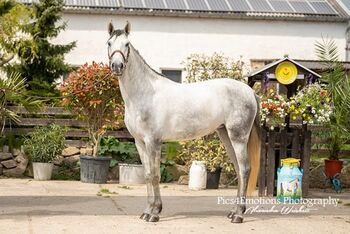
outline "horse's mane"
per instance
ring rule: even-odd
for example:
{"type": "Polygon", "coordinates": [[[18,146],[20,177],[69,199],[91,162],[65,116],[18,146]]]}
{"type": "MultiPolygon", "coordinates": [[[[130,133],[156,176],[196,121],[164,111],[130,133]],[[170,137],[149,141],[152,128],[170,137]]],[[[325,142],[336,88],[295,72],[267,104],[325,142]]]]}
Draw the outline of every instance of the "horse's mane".
{"type": "Polygon", "coordinates": [[[136,50],[134,46],[130,43],[130,46],[135,53],[140,59],[143,64],[153,72],[159,76],[164,77],[162,78],[167,78],[166,76],[155,70],[149,65],[141,55],[138,50],[136,50]]]}

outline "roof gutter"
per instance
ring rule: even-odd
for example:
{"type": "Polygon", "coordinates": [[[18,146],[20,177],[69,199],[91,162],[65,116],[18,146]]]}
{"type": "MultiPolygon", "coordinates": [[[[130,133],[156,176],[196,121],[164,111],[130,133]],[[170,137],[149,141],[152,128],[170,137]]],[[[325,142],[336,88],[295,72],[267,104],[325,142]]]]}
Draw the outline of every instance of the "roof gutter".
{"type": "Polygon", "coordinates": [[[64,12],[67,13],[90,14],[105,14],[114,15],[137,16],[147,16],[170,17],[200,18],[219,19],[235,19],[258,20],[269,20],[292,21],[322,22],[341,22],[345,23],[348,22],[348,18],[344,17],[334,16],[331,15],[327,16],[300,14],[276,13],[265,13],[243,12],[239,13],[235,12],[205,12],[183,11],[152,10],[138,9],[127,9],[121,8],[117,9],[113,8],[91,8],[87,7],[85,8],[65,7],[64,12]]]}

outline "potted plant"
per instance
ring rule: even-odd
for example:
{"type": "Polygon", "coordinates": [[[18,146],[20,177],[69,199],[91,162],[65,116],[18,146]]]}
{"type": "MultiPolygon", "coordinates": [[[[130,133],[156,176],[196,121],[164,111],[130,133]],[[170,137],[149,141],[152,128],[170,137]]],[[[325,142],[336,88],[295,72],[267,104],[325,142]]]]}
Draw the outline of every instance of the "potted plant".
{"type": "Polygon", "coordinates": [[[207,180],[206,189],[217,189],[219,185],[221,171],[223,170],[227,172],[233,171],[233,165],[229,161],[225,149],[223,145],[216,134],[213,134],[200,139],[184,142],[181,143],[182,149],[180,155],[183,161],[187,161],[189,166],[194,161],[204,161],[207,171],[207,180]]]}
{"type": "Polygon", "coordinates": [[[50,180],[52,175],[53,163],[54,159],[61,154],[64,148],[64,144],[65,138],[64,131],[61,126],[55,125],[51,125],[44,127],[37,127],[34,132],[31,133],[29,137],[25,139],[24,144],[24,150],[32,162],[33,166],[33,172],[35,180],[50,180]]]}
{"type": "Polygon", "coordinates": [[[64,83],[60,88],[63,98],[62,104],[69,108],[81,118],[86,120],[89,137],[93,150],[92,156],[80,156],[81,170],[81,181],[91,183],[106,183],[108,176],[108,171],[111,159],[110,157],[98,157],[99,147],[101,139],[108,127],[119,128],[123,125],[123,106],[117,76],[112,72],[108,66],[101,63],[97,63],[93,62],[91,65],[85,64],[70,74],[64,83]]]}
{"type": "Polygon", "coordinates": [[[332,40],[323,39],[322,41],[316,43],[316,52],[319,58],[324,64],[325,68],[322,79],[327,85],[327,89],[333,104],[333,112],[327,125],[330,130],[327,132],[328,142],[326,145],[330,153],[329,158],[325,160],[325,173],[328,177],[332,177],[341,172],[343,162],[339,158],[340,151],[346,142],[350,140],[350,81],[342,64],[339,59],[336,43],[332,40]]]}
{"type": "Polygon", "coordinates": [[[99,155],[107,156],[111,157],[110,167],[119,166],[119,184],[145,184],[144,173],[144,168],[140,160],[135,144],[132,142],[119,142],[116,138],[112,137],[106,137],[101,140],[101,146],[99,150],[99,155]]]}

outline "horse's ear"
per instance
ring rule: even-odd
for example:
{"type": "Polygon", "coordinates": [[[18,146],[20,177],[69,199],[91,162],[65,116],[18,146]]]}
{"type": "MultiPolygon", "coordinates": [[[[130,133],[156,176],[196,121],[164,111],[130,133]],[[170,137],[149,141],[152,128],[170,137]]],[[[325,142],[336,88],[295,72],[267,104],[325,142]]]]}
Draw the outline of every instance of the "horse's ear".
{"type": "Polygon", "coordinates": [[[131,28],[131,26],[129,22],[127,20],[124,30],[127,36],[128,35],[129,35],[131,28]]]}
{"type": "Polygon", "coordinates": [[[111,36],[114,31],[114,27],[111,21],[108,26],[108,32],[110,36],[111,36]]]}

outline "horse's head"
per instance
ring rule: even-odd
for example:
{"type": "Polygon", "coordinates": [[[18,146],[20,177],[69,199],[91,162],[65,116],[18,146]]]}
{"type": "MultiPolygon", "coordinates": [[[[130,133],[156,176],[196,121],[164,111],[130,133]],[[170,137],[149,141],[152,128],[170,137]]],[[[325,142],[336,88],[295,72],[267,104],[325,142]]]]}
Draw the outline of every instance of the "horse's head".
{"type": "Polygon", "coordinates": [[[128,21],[125,26],[124,29],[114,29],[113,23],[109,23],[108,28],[108,32],[110,36],[107,43],[108,45],[108,50],[109,64],[112,70],[118,74],[118,76],[122,74],[127,64],[130,50],[130,45],[129,41],[128,36],[130,32],[130,24],[128,21]]]}

